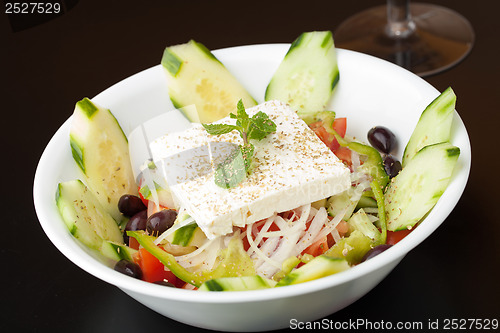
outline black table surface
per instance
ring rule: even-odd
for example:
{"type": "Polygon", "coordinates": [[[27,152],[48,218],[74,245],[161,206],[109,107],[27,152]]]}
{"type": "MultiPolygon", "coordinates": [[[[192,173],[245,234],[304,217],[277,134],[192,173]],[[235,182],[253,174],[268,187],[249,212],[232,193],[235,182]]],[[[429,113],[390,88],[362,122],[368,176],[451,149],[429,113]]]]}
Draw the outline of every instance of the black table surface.
{"type": "MultiPolygon", "coordinates": [[[[77,267],[58,251],[44,234],[35,213],[32,196],[33,178],[38,161],[49,139],[72,112],[75,102],[85,96],[92,97],[124,78],[158,64],[164,47],[196,39],[211,49],[250,44],[273,43],[289,43],[305,30],[333,30],[348,16],[385,1],[256,1],[240,3],[235,1],[118,1],[74,0],[65,2],[65,14],[49,20],[45,17],[9,17],[2,12],[0,23],[2,78],[2,96],[1,111],[4,119],[1,134],[4,143],[2,165],[5,184],[2,202],[2,225],[1,260],[3,265],[0,322],[1,331],[23,332],[154,332],[178,330],[199,330],[161,316],[132,299],[117,288],[98,279],[77,267]]],[[[473,161],[469,181],[461,200],[442,226],[404,259],[387,278],[359,301],[328,317],[335,322],[363,319],[375,322],[423,322],[425,328],[430,321],[450,319],[467,320],[500,319],[500,213],[496,210],[499,198],[498,153],[500,114],[499,55],[500,3],[492,0],[484,1],[433,1],[458,11],[468,18],[475,29],[476,41],[471,53],[462,63],[447,71],[425,79],[440,91],[452,86],[458,96],[457,109],[467,128],[471,140],[473,161]]]]}

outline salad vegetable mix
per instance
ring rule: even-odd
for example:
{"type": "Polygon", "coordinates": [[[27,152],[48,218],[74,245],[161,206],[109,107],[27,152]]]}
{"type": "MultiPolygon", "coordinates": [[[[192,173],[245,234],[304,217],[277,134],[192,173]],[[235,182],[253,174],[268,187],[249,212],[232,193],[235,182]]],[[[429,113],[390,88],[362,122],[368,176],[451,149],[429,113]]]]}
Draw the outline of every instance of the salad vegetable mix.
{"type": "Polygon", "coordinates": [[[82,179],[60,183],[56,192],[57,207],[70,232],[84,244],[109,259],[116,270],[134,278],[170,287],[208,291],[239,291],[279,287],[305,282],[340,272],[366,261],[391,247],[409,234],[434,206],[448,185],[461,150],[450,143],[450,132],[456,97],[449,87],[424,110],[407,145],[401,163],[394,154],[397,139],[389,128],[375,125],[367,134],[368,144],[348,135],[348,118],[338,116],[325,108],[340,78],[332,35],[329,31],[305,32],[294,41],[266,90],[265,102],[258,105],[216,57],[201,44],[194,41],[166,48],[162,61],[172,103],[193,123],[185,130],[169,134],[151,144],[165,156],[180,156],[189,150],[182,172],[191,176],[172,182],[172,168],[165,167],[175,159],[152,158],[144,163],[139,172],[133,170],[127,137],[111,112],[86,98],[76,104],[69,141],[75,163],[82,172],[82,179]],[[164,142],[171,143],[177,151],[168,150],[164,142]],[[194,103],[197,111],[183,107],[194,103]],[[198,162],[208,157],[207,163],[198,162]]]}

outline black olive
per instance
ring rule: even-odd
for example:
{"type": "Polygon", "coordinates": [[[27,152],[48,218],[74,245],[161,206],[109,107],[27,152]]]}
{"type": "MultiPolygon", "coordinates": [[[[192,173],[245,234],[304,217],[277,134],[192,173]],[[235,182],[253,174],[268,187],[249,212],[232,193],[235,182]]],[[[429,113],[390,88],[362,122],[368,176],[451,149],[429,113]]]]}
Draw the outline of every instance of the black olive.
{"type": "Polygon", "coordinates": [[[142,271],[140,267],[140,266],[135,263],[122,259],[116,263],[114,269],[119,272],[126,275],[134,278],[141,279],[142,277],[142,271]]]}
{"type": "Polygon", "coordinates": [[[379,151],[383,153],[388,154],[395,148],[396,144],[396,138],[393,132],[387,128],[382,126],[375,126],[369,130],[367,137],[370,144],[379,151]]]}
{"type": "Polygon", "coordinates": [[[177,217],[177,211],[169,209],[165,209],[151,215],[147,220],[146,229],[150,235],[158,236],[171,227],[174,223],[177,217]]]}
{"type": "Polygon", "coordinates": [[[127,223],[124,230],[124,240],[125,244],[129,245],[129,237],[126,233],[127,231],[146,230],[147,218],[147,210],[144,210],[140,212],[131,217],[127,223]]]}
{"type": "Polygon", "coordinates": [[[118,203],[118,208],[121,213],[126,216],[129,217],[133,216],[139,212],[148,209],[140,198],[134,195],[127,194],[122,196],[121,196],[118,203]]]}

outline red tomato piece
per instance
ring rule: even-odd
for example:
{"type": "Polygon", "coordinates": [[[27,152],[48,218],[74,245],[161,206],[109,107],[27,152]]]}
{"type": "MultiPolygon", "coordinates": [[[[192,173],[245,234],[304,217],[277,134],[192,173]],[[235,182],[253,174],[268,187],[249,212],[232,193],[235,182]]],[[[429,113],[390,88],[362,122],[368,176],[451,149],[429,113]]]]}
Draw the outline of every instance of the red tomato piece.
{"type": "Polygon", "coordinates": [[[328,250],[328,246],[327,235],[319,240],[312,244],[303,251],[302,254],[309,254],[315,257],[320,255],[324,253],[328,250]]]}
{"type": "Polygon", "coordinates": [[[178,279],[171,271],[165,270],[165,267],[158,259],[143,248],[139,250],[138,255],[135,261],[141,267],[143,275],[143,280],[149,282],[156,282],[165,280],[176,285],[178,284],[178,279]]]}
{"type": "Polygon", "coordinates": [[[129,237],[129,247],[136,250],[139,250],[139,247],[140,245],[137,240],[133,237],[129,237]]]}
{"type": "Polygon", "coordinates": [[[340,147],[333,151],[336,156],[346,164],[349,166],[352,164],[351,154],[351,150],[349,148],[345,147],[340,147]]]}
{"type": "MultiPolygon", "coordinates": [[[[341,118],[336,118],[333,123],[332,127],[342,138],[345,136],[346,132],[347,121],[345,117],[341,118]]],[[[332,151],[334,151],[340,147],[340,145],[335,138],[334,136],[329,146],[332,151]]]]}
{"type": "Polygon", "coordinates": [[[150,200],[145,199],[141,192],[140,191],[140,186],[138,190],[139,190],[138,194],[139,192],[139,196],[142,201],[146,207],[148,207],[149,201],[150,200]]]}
{"type": "Polygon", "coordinates": [[[333,134],[328,133],[326,129],[321,121],[319,121],[309,125],[309,126],[315,133],[323,143],[329,147],[332,141],[333,138],[334,140],[333,134]]]}
{"type": "Polygon", "coordinates": [[[403,230],[392,232],[394,231],[387,231],[386,245],[387,244],[393,245],[395,244],[402,240],[405,237],[413,230],[411,229],[407,229],[409,230],[403,230]]]}
{"type": "MultiPolygon", "coordinates": [[[[334,151],[340,147],[339,143],[338,143],[333,134],[329,133],[325,127],[322,121],[318,121],[309,125],[310,127],[316,134],[320,139],[326,145],[333,151],[334,151]]],[[[342,117],[343,118],[336,118],[332,124],[332,128],[342,137],[344,137],[346,133],[346,129],[347,123],[346,118],[342,117]]]]}

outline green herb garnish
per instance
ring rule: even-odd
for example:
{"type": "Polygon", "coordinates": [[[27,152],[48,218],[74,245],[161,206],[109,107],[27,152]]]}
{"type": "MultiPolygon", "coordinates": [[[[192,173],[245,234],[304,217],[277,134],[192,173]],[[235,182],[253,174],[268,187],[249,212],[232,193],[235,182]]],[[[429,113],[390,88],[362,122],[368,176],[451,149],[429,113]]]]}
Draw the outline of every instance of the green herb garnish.
{"type": "Polygon", "coordinates": [[[203,126],[210,135],[220,135],[228,133],[234,130],[238,131],[244,143],[240,145],[221,163],[216,167],[215,174],[215,181],[217,185],[223,188],[231,188],[236,186],[244,180],[248,172],[250,172],[252,159],[255,147],[249,140],[255,140],[260,141],[268,135],[276,131],[276,124],[270,119],[266,113],[260,111],[251,117],[248,115],[241,99],[240,99],[237,105],[237,111],[236,115],[231,113],[229,118],[236,119],[236,125],[226,124],[202,124],[203,126]]]}

